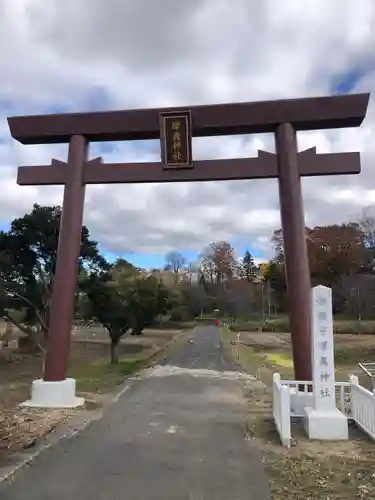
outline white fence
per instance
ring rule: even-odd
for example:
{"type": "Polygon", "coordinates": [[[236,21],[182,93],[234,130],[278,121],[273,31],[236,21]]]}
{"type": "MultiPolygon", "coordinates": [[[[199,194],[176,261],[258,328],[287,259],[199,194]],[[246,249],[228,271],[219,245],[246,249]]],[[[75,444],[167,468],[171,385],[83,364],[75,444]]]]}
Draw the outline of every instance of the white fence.
{"type": "Polygon", "coordinates": [[[281,384],[280,375],[276,373],[273,376],[273,414],[276,426],[283,446],[290,447],[291,443],[291,431],[290,398],[290,391],[288,386],[281,384]]]}
{"type": "Polygon", "coordinates": [[[351,394],[351,407],[352,417],[356,424],[373,439],[375,440],[375,395],[370,391],[359,385],[358,377],[354,376],[350,376],[351,394]]]}
{"type": "MultiPolygon", "coordinates": [[[[335,382],[337,407],[346,415],[348,419],[352,419],[362,430],[375,440],[375,394],[359,385],[358,377],[354,376],[349,376],[349,382],[335,382]]],[[[283,446],[290,447],[291,441],[291,416],[301,417],[304,415],[292,411],[291,406],[291,394],[293,389],[308,394],[309,390],[312,385],[312,381],[281,380],[280,375],[276,372],[273,376],[273,414],[276,426],[283,446]]]]}
{"type": "MultiPolygon", "coordinates": [[[[350,382],[335,382],[336,398],[336,404],[337,408],[345,414],[349,416],[351,414],[350,399],[351,395],[350,386],[351,386],[350,382]]],[[[286,386],[290,389],[297,391],[298,390],[307,394],[309,393],[309,386],[312,387],[312,381],[305,381],[285,380],[281,380],[282,385],[286,386]]],[[[304,414],[293,412],[291,408],[291,416],[298,417],[302,417],[304,414]]]]}

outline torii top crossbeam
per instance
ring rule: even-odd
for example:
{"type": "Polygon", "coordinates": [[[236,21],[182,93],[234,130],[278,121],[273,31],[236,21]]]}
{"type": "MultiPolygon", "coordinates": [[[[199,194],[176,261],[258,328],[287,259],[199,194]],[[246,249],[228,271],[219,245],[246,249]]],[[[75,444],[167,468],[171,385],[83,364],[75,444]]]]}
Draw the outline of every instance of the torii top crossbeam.
{"type": "MultiPolygon", "coordinates": [[[[354,94],[337,96],[237,103],[233,104],[205,105],[186,108],[178,107],[179,111],[189,110],[192,114],[192,135],[196,137],[264,133],[274,132],[278,124],[291,123],[296,131],[353,127],[359,126],[365,117],[370,94],[354,94]]],[[[159,115],[163,112],[169,112],[176,108],[155,109],[43,115],[14,117],[8,118],[9,128],[13,138],[24,144],[67,143],[73,135],[84,135],[90,142],[107,141],[158,139],[160,135],[159,115]]]]}

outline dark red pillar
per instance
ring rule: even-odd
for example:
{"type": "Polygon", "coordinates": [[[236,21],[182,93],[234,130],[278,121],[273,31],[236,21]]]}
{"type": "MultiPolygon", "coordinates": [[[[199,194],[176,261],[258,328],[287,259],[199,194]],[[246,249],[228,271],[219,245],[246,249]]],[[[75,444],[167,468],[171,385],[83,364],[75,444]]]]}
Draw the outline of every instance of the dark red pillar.
{"type": "Polygon", "coordinates": [[[53,284],[51,303],[47,350],[43,377],[45,381],[61,381],[66,378],[70,351],[70,342],[72,322],[74,317],[74,305],[77,280],[78,262],[80,252],[85,192],[85,186],[83,182],[83,173],[88,153],[88,142],[83,136],[77,135],[70,138],[67,168],[68,179],[65,185],[57,255],[57,261],[53,284]]]}
{"type": "Polygon", "coordinates": [[[311,361],[311,324],[310,320],[311,314],[310,296],[311,290],[311,282],[305,232],[305,223],[303,207],[301,183],[298,166],[298,155],[296,133],[292,125],[288,123],[278,125],[275,134],[278,163],[280,206],[284,244],[286,276],[288,295],[291,335],[293,347],[293,355],[295,375],[296,380],[312,380],[311,361]]]}

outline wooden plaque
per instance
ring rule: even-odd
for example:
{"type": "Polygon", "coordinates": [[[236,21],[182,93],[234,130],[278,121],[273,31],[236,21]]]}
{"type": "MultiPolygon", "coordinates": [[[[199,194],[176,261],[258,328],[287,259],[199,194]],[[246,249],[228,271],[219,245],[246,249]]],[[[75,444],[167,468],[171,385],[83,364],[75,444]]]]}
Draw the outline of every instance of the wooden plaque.
{"type": "Polygon", "coordinates": [[[174,112],[165,112],[160,114],[160,128],[161,150],[161,157],[164,168],[193,168],[192,157],[192,140],[191,111],[176,111],[174,112]]]}

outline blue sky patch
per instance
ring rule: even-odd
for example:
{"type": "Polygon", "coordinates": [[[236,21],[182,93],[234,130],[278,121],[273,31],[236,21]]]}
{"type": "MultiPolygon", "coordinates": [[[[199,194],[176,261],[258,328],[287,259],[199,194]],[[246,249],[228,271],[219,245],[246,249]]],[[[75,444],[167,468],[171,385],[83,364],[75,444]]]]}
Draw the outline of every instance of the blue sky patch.
{"type": "Polygon", "coordinates": [[[336,95],[337,94],[343,94],[350,93],[355,87],[360,80],[365,76],[366,72],[363,68],[356,68],[344,74],[341,74],[334,78],[331,85],[331,93],[336,95]]]}

